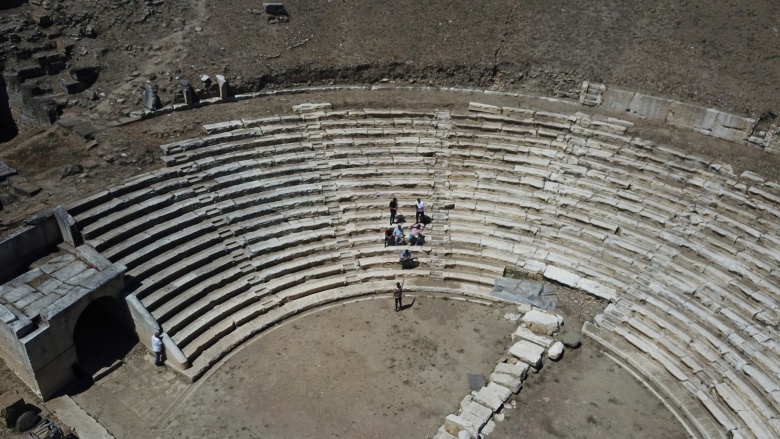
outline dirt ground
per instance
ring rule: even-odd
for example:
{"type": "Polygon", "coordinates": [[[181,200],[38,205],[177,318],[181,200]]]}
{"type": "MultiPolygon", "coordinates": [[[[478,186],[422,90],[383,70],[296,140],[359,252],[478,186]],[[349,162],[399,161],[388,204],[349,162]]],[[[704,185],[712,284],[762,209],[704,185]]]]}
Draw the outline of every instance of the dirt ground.
{"type": "MultiPolygon", "coordinates": [[[[298,316],[250,341],[192,386],[172,370],[154,368],[149,354],[139,347],[130,354],[122,368],[72,398],[119,439],[138,437],[163,438],[225,437],[234,439],[263,437],[288,438],[340,437],[344,438],[431,437],[449,414],[457,411],[459,403],[469,391],[467,373],[488,375],[511,347],[511,334],[518,325],[504,317],[515,310],[513,305],[486,306],[438,296],[406,297],[406,310],[395,314],[390,296],[333,305],[298,316]]],[[[684,437],[684,429],[652,394],[586,340],[582,349],[567,352],[559,363],[547,362],[539,374],[531,377],[515,399],[515,408],[505,410],[506,421],[499,423],[494,435],[500,437],[623,437],[627,427],[635,431],[633,438],[684,437]]],[[[602,309],[605,304],[570,290],[560,290],[558,311],[565,315],[565,331],[578,332],[582,321],[602,309]]]]}
{"type": "Polygon", "coordinates": [[[510,399],[509,408],[504,410],[505,420],[499,423],[489,438],[494,439],[531,438],[538,439],[586,439],[590,438],[615,439],[681,439],[690,437],[684,428],[669,410],[628,372],[609,358],[590,339],[584,339],[585,344],[577,350],[567,350],[562,359],[557,362],[547,361],[540,373],[529,375],[522,390],[510,399]]]}
{"type": "MultiPolygon", "coordinates": [[[[538,439],[585,439],[598,437],[604,439],[681,439],[689,437],[685,429],[668,409],[630,373],[612,360],[590,339],[581,337],[582,346],[577,349],[566,349],[563,358],[556,362],[547,360],[539,373],[530,373],[520,392],[511,397],[503,412],[504,418],[489,437],[493,439],[531,438],[538,439]]],[[[589,296],[561,286],[557,291],[558,305],[556,311],[565,317],[561,335],[571,332],[578,333],[585,321],[593,321],[593,317],[602,311],[606,304],[589,296]]]]}

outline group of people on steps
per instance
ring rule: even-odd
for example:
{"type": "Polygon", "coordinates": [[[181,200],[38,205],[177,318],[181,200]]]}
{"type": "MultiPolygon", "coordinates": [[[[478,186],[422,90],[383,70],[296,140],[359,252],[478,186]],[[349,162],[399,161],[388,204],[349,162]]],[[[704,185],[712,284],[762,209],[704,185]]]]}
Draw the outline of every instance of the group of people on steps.
{"type": "MultiPolygon", "coordinates": [[[[414,225],[410,228],[410,232],[407,239],[400,221],[396,224],[396,218],[398,211],[398,202],[396,197],[393,197],[389,204],[390,216],[390,227],[385,229],[384,236],[384,243],[386,248],[389,245],[405,245],[408,241],[408,245],[423,245],[425,241],[425,237],[422,232],[423,232],[425,220],[425,204],[419,197],[414,204],[416,216],[414,225]],[[397,225],[393,228],[393,224],[397,225]]],[[[403,283],[397,282],[393,294],[395,305],[395,311],[397,312],[402,310],[403,283]]],[[[401,254],[399,261],[403,268],[411,268],[414,260],[410,249],[404,249],[401,254]]]]}

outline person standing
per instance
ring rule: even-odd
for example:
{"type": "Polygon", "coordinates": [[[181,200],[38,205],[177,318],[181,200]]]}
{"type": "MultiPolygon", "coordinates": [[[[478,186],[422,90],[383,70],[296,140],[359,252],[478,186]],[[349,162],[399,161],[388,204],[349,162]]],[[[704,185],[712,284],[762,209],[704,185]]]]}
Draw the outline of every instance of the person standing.
{"type": "Polygon", "coordinates": [[[159,367],[163,365],[162,357],[163,347],[163,341],[161,335],[162,335],[160,331],[157,331],[151,338],[152,349],[155,355],[155,366],[159,367]]]}
{"type": "Polygon", "coordinates": [[[422,222],[421,219],[424,215],[424,202],[422,202],[420,198],[417,198],[417,201],[415,202],[416,212],[416,218],[415,222],[418,223],[422,222]]]}
{"type": "Polygon", "coordinates": [[[393,197],[393,198],[389,204],[390,214],[390,225],[392,225],[395,221],[396,214],[397,212],[397,208],[398,206],[396,197],[393,197]]]}
{"type": "Polygon", "coordinates": [[[395,311],[397,312],[401,310],[402,308],[402,297],[403,287],[401,283],[397,282],[395,290],[393,295],[395,303],[395,311]]]}

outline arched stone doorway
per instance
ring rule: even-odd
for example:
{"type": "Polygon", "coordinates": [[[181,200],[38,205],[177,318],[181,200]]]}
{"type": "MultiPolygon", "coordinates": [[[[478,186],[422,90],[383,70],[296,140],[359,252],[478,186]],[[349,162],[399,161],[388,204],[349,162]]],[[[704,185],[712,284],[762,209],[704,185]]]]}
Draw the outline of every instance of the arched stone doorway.
{"type": "Polygon", "coordinates": [[[110,366],[118,360],[124,358],[138,341],[137,336],[134,331],[131,317],[127,309],[122,307],[119,301],[112,297],[106,296],[95,300],[86,307],[77,320],[73,334],[73,340],[79,362],[73,370],[78,374],[84,374],[90,377],[103,368],[110,366]]]}
{"type": "Polygon", "coordinates": [[[0,73],[0,142],[4,142],[10,140],[17,135],[18,129],[12,115],[9,96],[7,90],[7,85],[4,77],[0,73]]]}

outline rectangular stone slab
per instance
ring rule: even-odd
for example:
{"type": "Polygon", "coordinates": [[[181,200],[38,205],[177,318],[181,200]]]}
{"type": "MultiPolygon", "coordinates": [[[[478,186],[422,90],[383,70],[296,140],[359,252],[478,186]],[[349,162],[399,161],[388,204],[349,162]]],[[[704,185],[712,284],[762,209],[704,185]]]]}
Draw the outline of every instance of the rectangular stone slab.
{"type": "Polygon", "coordinates": [[[527,372],[529,367],[526,363],[518,362],[517,364],[499,363],[494,370],[496,374],[497,373],[505,374],[513,376],[523,380],[526,378],[527,372]]]}
{"type": "Polygon", "coordinates": [[[517,393],[522,386],[522,380],[519,378],[511,375],[499,373],[491,373],[490,378],[491,382],[495,383],[508,389],[512,391],[512,393],[517,393]]]}
{"type": "Polygon", "coordinates": [[[518,359],[532,366],[537,367],[541,361],[542,356],[545,350],[544,348],[531,342],[525,340],[521,340],[513,345],[509,350],[509,353],[518,359]]]}
{"type": "Polygon", "coordinates": [[[554,315],[537,310],[531,310],[523,316],[522,321],[528,325],[531,330],[535,332],[550,335],[559,330],[559,325],[557,317],[554,315]]]}
{"type": "Polygon", "coordinates": [[[483,405],[491,410],[495,412],[500,409],[504,402],[498,395],[484,387],[475,395],[475,401],[483,405]]]}
{"type": "Polygon", "coordinates": [[[445,420],[444,427],[445,431],[452,435],[456,437],[460,437],[460,432],[465,431],[469,433],[471,438],[477,438],[477,432],[474,425],[470,422],[458,416],[454,415],[448,415],[445,420]]]}

